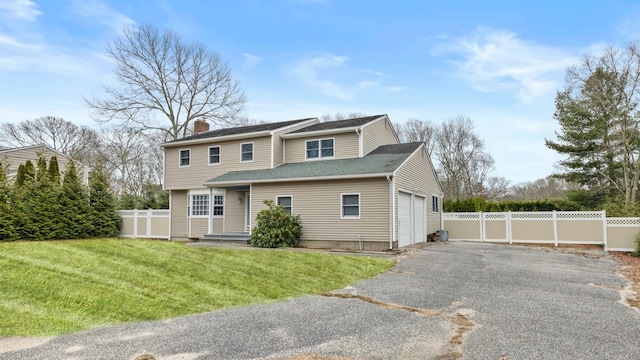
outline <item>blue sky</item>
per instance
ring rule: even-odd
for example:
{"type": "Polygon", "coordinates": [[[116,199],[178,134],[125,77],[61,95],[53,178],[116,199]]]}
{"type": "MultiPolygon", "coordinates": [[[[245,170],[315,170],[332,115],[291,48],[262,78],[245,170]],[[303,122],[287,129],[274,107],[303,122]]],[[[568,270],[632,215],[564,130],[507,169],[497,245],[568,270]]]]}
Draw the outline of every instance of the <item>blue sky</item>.
{"type": "Polygon", "coordinates": [[[640,38],[640,4],[636,1],[468,1],[285,0],[187,1],[51,0],[0,0],[0,122],[17,122],[51,114],[79,124],[94,125],[82,97],[102,93],[102,84],[114,85],[113,65],[103,52],[107,41],[120,33],[122,27],[145,23],[177,31],[184,40],[200,42],[226,59],[248,97],[247,116],[258,120],[279,121],[339,112],[385,113],[396,123],[415,118],[438,122],[461,114],[470,117],[496,163],[492,175],[505,177],[515,183],[534,180],[551,174],[559,156],[544,147],[544,138],[553,138],[558,127],[553,118],[555,92],[563,87],[565,70],[586,54],[596,54],[608,45],[624,46],[627,42],[640,38]]]}

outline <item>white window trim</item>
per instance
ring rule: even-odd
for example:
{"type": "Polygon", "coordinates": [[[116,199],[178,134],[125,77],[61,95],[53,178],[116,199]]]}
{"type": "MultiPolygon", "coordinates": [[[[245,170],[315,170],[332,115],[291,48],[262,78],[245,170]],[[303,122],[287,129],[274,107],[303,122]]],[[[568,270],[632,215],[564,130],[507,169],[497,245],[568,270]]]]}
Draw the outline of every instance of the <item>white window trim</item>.
{"type": "Polygon", "coordinates": [[[432,203],[431,212],[433,213],[437,213],[441,212],[441,207],[440,200],[439,196],[435,195],[432,194],[432,203]],[[433,199],[436,198],[437,200],[437,209],[435,212],[433,209],[433,199]]]}
{"type": "Polygon", "coordinates": [[[255,158],[255,146],[254,142],[246,142],[240,144],[240,162],[245,163],[247,163],[254,162],[255,158]],[[243,160],[243,153],[242,149],[243,145],[248,145],[246,144],[251,144],[252,146],[252,159],[250,160],[243,160]]]}
{"type": "Polygon", "coordinates": [[[359,193],[341,193],[340,196],[340,213],[341,219],[360,219],[362,210],[361,203],[361,194],[359,193]],[[343,205],[343,200],[345,195],[357,195],[358,197],[358,214],[357,216],[351,215],[342,215],[344,214],[343,209],[344,203],[343,205]]]}
{"type": "Polygon", "coordinates": [[[305,142],[305,146],[304,150],[305,154],[305,160],[308,161],[315,161],[329,159],[335,159],[336,149],[336,142],[335,137],[330,137],[332,138],[326,138],[316,139],[306,140],[305,142]],[[322,154],[322,149],[321,144],[322,140],[332,140],[333,142],[333,156],[327,156],[323,157],[322,154]],[[308,158],[307,143],[309,142],[318,142],[318,157],[316,158],[308,158]]]}
{"type": "Polygon", "coordinates": [[[192,155],[191,157],[191,148],[185,148],[183,149],[179,149],[178,154],[178,163],[179,167],[183,168],[190,167],[192,155]],[[181,155],[183,151],[189,151],[189,165],[182,165],[182,159],[181,155]]]}
{"type": "Polygon", "coordinates": [[[208,147],[207,158],[208,156],[208,165],[212,166],[216,166],[221,164],[221,146],[217,145],[216,146],[212,146],[208,147]],[[219,160],[217,163],[212,163],[211,160],[211,154],[210,152],[212,148],[216,148],[217,146],[218,150],[218,154],[219,160]]]}
{"type": "Polygon", "coordinates": [[[220,219],[225,217],[226,211],[226,193],[219,190],[211,192],[209,189],[197,189],[195,190],[189,190],[188,195],[188,216],[194,218],[208,218],[211,216],[216,219],[220,219]],[[209,215],[192,215],[192,207],[193,203],[192,196],[195,195],[209,195],[209,215]],[[213,197],[217,195],[223,196],[223,215],[213,215],[213,197]]]}
{"type": "Polygon", "coordinates": [[[276,195],[276,205],[278,205],[278,201],[280,197],[281,198],[287,197],[291,198],[291,203],[290,207],[291,209],[291,213],[289,214],[293,215],[294,208],[293,201],[293,196],[291,195],[276,195]]]}
{"type": "MultiPolygon", "coordinates": [[[[226,194],[224,193],[216,192],[212,192],[210,202],[211,208],[210,210],[213,218],[216,219],[221,219],[225,217],[226,211],[226,194]],[[222,196],[222,205],[223,215],[215,215],[214,211],[214,207],[216,206],[214,203],[214,197],[216,196],[222,196]]],[[[216,205],[219,206],[221,205],[216,205]]]]}
{"type": "Polygon", "coordinates": [[[207,218],[209,217],[209,213],[211,210],[211,199],[208,193],[194,192],[189,194],[189,216],[192,218],[207,218]],[[193,212],[193,200],[194,196],[205,196],[209,197],[208,204],[208,213],[205,215],[194,215],[193,212]]]}

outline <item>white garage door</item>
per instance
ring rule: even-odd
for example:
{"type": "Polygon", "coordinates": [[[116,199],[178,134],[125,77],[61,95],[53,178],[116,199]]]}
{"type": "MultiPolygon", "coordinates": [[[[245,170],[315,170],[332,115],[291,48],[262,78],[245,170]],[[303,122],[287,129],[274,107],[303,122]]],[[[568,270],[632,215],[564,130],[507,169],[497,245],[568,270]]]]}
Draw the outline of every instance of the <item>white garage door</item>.
{"type": "Polygon", "coordinates": [[[426,241],[426,230],[425,201],[425,197],[416,196],[414,199],[414,243],[418,243],[426,241]]]}
{"type": "Polygon", "coordinates": [[[412,232],[411,223],[412,214],[411,207],[411,196],[412,195],[400,192],[398,200],[399,209],[398,214],[398,247],[401,247],[411,245],[412,232]]]}

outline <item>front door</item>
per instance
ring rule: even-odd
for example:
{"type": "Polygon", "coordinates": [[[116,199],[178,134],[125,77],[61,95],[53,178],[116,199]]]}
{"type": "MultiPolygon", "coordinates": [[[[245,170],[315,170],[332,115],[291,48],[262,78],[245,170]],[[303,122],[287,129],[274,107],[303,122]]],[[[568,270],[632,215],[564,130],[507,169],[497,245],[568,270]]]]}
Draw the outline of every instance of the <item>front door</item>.
{"type": "Polygon", "coordinates": [[[245,232],[250,232],[251,226],[251,217],[250,196],[250,192],[246,192],[245,195],[245,232]]]}

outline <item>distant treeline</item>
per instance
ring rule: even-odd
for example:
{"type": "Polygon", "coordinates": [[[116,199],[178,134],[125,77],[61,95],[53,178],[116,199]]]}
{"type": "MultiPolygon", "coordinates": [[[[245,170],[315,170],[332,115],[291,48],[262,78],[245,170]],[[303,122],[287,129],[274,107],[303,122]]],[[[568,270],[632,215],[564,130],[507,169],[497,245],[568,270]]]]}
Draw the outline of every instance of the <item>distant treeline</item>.
{"type": "Polygon", "coordinates": [[[478,197],[456,200],[445,200],[443,204],[443,208],[445,212],[496,212],[519,211],[578,211],[583,210],[582,206],[578,203],[570,200],[562,199],[539,200],[533,201],[512,201],[490,202],[478,197]]]}

